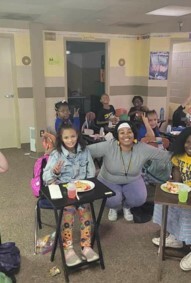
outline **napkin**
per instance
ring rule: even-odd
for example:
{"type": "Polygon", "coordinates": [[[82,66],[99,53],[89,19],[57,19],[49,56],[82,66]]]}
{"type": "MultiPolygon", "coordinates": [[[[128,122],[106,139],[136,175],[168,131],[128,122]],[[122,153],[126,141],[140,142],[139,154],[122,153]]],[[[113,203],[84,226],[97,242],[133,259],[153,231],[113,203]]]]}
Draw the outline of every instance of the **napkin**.
{"type": "Polygon", "coordinates": [[[51,198],[52,199],[59,199],[63,198],[62,195],[59,185],[52,184],[48,186],[51,198]]]}

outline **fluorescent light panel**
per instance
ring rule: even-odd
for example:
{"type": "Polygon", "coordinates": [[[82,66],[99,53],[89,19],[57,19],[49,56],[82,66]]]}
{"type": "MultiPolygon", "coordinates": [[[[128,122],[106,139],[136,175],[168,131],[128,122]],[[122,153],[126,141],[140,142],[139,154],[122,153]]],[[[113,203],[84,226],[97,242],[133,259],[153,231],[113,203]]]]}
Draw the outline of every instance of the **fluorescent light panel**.
{"type": "Polygon", "coordinates": [[[191,7],[175,6],[168,6],[161,8],[147,13],[145,13],[149,15],[153,15],[170,16],[181,16],[186,15],[191,13],[191,7]]]}

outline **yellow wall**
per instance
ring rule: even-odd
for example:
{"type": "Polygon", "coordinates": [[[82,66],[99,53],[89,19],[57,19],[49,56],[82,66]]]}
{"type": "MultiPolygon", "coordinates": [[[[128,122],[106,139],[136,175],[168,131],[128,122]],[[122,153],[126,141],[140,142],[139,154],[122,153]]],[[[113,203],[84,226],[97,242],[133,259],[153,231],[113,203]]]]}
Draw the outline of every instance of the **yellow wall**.
{"type": "Polygon", "coordinates": [[[63,36],[61,35],[57,35],[56,37],[56,41],[44,41],[44,67],[45,77],[64,77],[64,63],[65,65],[64,59],[64,55],[63,36]]]}
{"type": "Polygon", "coordinates": [[[148,76],[149,60],[149,54],[150,40],[146,39],[137,39],[136,42],[136,52],[134,66],[135,64],[135,71],[134,75],[137,76],[148,76]]]}
{"type": "Polygon", "coordinates": [[[118,62],[120,58],[126,59],[125,60],[125,72],[126,76],[134,76],[136,71],[135,61],[136,47],[136,39],[134,38],[126,39],[122,39],[118,38],[120,39],[111,39],[110,42],[110,67],[117,67],[119,66],[118,62]]]}
{"type": "Polygon", "coordinates": [[[27,56],[31,58],[30,44],[30,40],[29,33],[27,30],[27,32],[23,32],[15,33],[14,36],[15,49],[16,65],[18,66],[22,65],[23,66],[22,60],[23,56],[27,56]]]}
{"type": "Polygon", "coordinates": [[[160,52],[166,51],[170,51],[170,37],[151,37],[150,40],[150,51],[162,51],[160,52]]]}

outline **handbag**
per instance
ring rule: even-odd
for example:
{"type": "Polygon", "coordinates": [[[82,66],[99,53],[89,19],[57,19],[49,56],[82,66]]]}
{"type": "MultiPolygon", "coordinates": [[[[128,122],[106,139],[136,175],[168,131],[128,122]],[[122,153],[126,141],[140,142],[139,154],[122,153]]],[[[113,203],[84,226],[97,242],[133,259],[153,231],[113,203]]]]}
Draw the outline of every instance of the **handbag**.
{"type": "Polygon", "coordinates": [[[0,271],[1,271],[7,274],[8,273],[15,273],[19,270],[20,266],[20,250],[16,246],[14,242],[8,242],[0,244],[0,271]]]}

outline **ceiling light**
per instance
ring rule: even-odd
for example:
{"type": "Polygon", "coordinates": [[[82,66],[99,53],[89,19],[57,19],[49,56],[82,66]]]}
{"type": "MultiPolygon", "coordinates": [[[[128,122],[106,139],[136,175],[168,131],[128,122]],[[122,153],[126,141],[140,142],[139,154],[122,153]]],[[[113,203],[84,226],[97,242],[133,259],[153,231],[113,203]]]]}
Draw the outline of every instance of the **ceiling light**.
{"type": "Polygon", "coordinates": [[[68,55],[72,53],[71,52],[70,50],[66,50],[66,54],[68,55]]]}
{"type": "Polygon", "coordinates": [[[147,13],[145,13],[149,15],[153,15],[170,16],[181,16],[186,15],[191,13],[191,7],[175,6],[168,6],[164,7],[160,9],[155,10],[147,13]]]}

